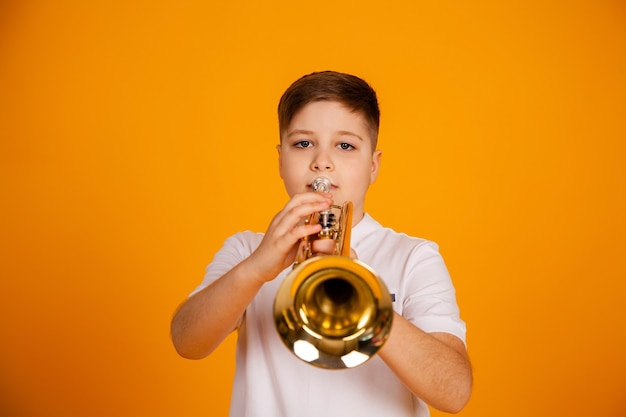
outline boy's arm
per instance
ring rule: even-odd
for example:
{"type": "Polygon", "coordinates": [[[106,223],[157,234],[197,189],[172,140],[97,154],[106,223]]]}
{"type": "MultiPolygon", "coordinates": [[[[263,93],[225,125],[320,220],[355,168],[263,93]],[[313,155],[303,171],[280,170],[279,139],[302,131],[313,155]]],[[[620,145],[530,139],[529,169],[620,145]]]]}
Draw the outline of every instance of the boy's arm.
{"type": "Polygon", "coordinates": [[[236,327],[246,308],[261,287],[263,282],[254,278],[250,273],[252,266],[249,258],[247,258],[209,286],[190,297],[181,305],[175,314],[171,324],[171,335],[173,343],[178,353],[183,357],[190,359],[201,359],[209,355],[236,327]]]}
{"type": "Polygon", "coordinates": [[[235,328],[248,306],[264,283],[272,280],[284,269],[293,263],[298,242],[304,236],[319,232],[321,226],[317,224],[307,225],[303,224],[302,219],[311,213],[328,208],[332,202],[329,195],[317,193],[305,193],[294,196],[273,219],[260,245],[251,255],[214,282],[185,301],[176,312],[171,322],[171,335],[174,346],[181,356],[191,359],[200,359],[209,355],[235,328]]]}
{"type": "Polygon", "coordinates": [[[457,413],[466,405],[470,397],[472,386],[472,371],[464,343],[454,335],[446,333],[426,333],[400,315],[396,313],[389,338],[379,352],[380,357],[414,394],[431,406],[445,412],[457,413]]]}

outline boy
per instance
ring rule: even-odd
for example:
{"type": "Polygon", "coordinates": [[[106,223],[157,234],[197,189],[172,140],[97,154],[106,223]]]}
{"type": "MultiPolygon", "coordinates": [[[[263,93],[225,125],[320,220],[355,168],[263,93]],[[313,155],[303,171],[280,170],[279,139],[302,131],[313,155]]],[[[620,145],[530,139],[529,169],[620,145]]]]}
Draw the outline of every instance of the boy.
{"type": "Polygon", "coordinates": [[[172,320],[172,339],[180,356],[193,359],[205,358],[234,330],[238,330],[237,363],[230,415],[234,417],[249,416],[269,417],[332,416],[429,416],[427,404],[446,412],[459,412],[471,396],[472,375],[465,347],[465,324],[460,320],[453,287],[444,263],[434,243],[397,233],[380,225],[364,211],[365,194],[379,172],[381,151],[376,149],[379,123],[379,111],[376,93],[366,82],[352,75],[327,71],[307,75],[293,83],[284,93],[279,104],[280,143],[278,147],[279,170],[290,200],[272,220],[265,234],[238,233],[228,239],[209,265],[202,285],[183,303],[172,320]],[[377,271],[395,297],[393,325],[387,342],[371,360],[355,368],[340,370],[320,369],[301,361],[283,345],[275,328],[272,305],[279,285],[291,268],[300,238],[320,232],[321,225],[303,223],[308,214],[351,200],[354,205],[351,243],[354,255],[377,271]],[[333,183],[329,194],[313,192],[311,182],[321,175],[333,183]]]}

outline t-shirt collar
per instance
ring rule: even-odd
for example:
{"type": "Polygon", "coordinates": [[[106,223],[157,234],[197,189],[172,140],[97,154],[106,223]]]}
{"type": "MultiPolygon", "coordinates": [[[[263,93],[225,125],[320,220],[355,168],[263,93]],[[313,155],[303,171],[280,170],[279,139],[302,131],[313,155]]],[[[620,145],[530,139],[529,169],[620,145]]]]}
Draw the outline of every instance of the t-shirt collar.
{"type": "MultiPolygon", "coordinates": [[[[364,213],[363,218],[352,228],[351,237],[351,242],[357,242],[373,231],[380,226],[378,222],[371,217],[368,213],[364,213]]],[[[354,246],[354,243],[351,244],[354,246]]]]}

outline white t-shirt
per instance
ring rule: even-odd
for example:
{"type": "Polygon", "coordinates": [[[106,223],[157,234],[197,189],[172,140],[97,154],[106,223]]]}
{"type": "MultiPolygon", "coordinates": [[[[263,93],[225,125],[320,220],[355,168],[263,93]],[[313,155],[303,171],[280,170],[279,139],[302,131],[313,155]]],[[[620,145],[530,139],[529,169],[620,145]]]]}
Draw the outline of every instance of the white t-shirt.
{"type": "MultiPolygon", "coordinates": [[[[378,356],[355,368],[336,370],[318,368],[302,361],[286,348],[279,336],[274,324],[273,303],[280,284],[292,268],[288,267],[274,280],[264,285],[248,308],[238,331],[236,370],[230,410],[230,417],[323,417],[344,416],[424,417],[429,415],[428,407],[411,393],[378,356]]],[[[460,319],[453,286],[446,267],[435,243],[401,234],[382,226],[367,214],[352,230],[351,244],[359,259],[373,268],[385,282],[390,292],[395,295],[394,310],[425,332],[445,332],[455,335],[465,342],[465,323],[460,319]]],[[[228,238],[207,269],[203,283],[194,292],[199,291],[223,275],[252,253],[261,242],[263,234],[243,231],[228,238]]]]}

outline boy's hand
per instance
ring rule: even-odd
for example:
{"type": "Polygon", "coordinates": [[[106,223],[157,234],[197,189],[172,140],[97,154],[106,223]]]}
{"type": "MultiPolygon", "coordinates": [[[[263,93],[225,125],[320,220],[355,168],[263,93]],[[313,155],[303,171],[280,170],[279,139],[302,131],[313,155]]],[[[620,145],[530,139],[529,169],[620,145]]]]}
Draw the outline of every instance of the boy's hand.
{"type": "Polygon", "coordinates": [[[300,239],[309,235],[320,232],[321,227],[318,223],[306,225],[303,220],[313,212],[327,209],[332,203],[331,195],[315,192],[296,194],[272,220],[259,247],[252,253],[248,259],[254,266],[253,270],[258,273],[257,278],[264,282],[272,280],[283,270],[294,262],[300,239]]]}

